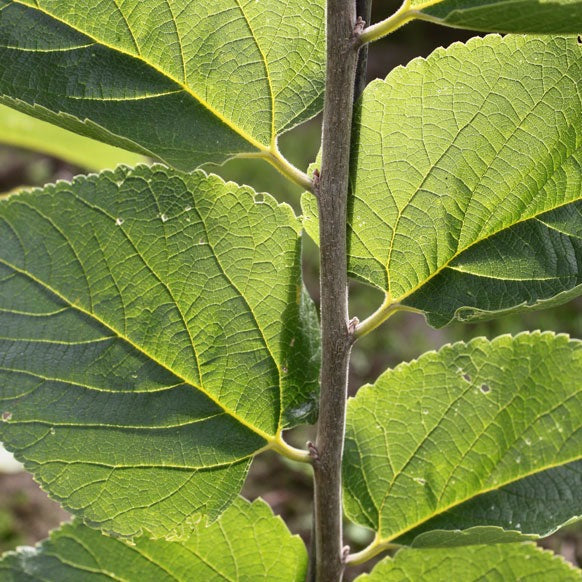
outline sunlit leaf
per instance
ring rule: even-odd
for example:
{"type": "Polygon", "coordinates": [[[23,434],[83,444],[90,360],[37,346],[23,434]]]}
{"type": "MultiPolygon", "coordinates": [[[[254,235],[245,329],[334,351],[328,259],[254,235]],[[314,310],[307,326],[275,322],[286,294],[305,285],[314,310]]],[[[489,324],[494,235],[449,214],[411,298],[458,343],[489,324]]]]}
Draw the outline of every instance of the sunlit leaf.
{"type": "MultiPolygon", "coordinates": [[[[349,518],[377,532],[377,547],[393,542],[409,544],[422,534],[422,545],[442,545],[444,536],[439,533],[430,540],[427,530],[464,530],[478,526],[489,526],[536,536],[545,535],[582,513],[579,495],[581,450],[579,436],[582,425],[582,342],[562,335],[534,333],[500,337],[490,342],[482,338],[448,346],[384,373],[374,385],[363,387],[349,403],[344,468],[345,507],[349,518]]],[[[499,536],[501,532],[481,529],[459,539],[448,535],[451,546],[499,536]]]]}
{"type": "Polygon", "coordinates": [[[0,102],[77,132],[137,152],[152,155],[180,169],[191,170],[208,161],[220,162],[240,153],[276,153],[277,135],[314,115],[320,109],[324,74],[324,2],[319,0],[306,4],[300,0],[159,0],[114,2],[57,0],[0,0],[0,102]]]}
{"type": "Polygon", "coordinates": [[[233,581],[298,582],[305,580],[307,560],[305,546],[299,538],[291,535],[281,520],[273,516],[269,507],[262,500],[251,503],[239,499],[210,527],[196,529],[185,541],[150,540],[144,537],[136,539],[131,545],[125,541],[106,536],[77,522],[64,526],[51,534],[50,538],[35,548],[22,548],[5,556],[0,563],[0,578],[5,582],[31,582],[37,580],[48,582],[66,582],[116,580],[139,580],[145,582],[233,581]]]}
{"type": "MultiPolygon", "coordinates": [[[[525,308],[545,307],[571,299],[582,292],[582,218],[582,47],[575,38],[490,36],[436,51],[427,60],[417,59],[405,68],[395,69],[385,81],[375,81],[367,88],[357,109],[349,229],[349,274],[386,292],[386,313],[400,304],[426,312],[431,324],[441,326],[455,318],[465,321],[502,314],[525,308]]],[[[317,225],[313,197],[306,195],[303,203],[307,229],[314,238],[317,225]]]]}
{"type": "Polygon", "coordinates": [[[314,308],[302,288],[300,269],[300,225],[289,206],[277,204],[271,197],[199,172],[186,176],[159,166],[131,169],[124,167],[10,197],[0,203],[0,366],[0,438],[52,496],[96,526],[127,536],[149,531],[154,537],[184,531],[203,514],[215,519],[238,494],[253,455],[264,448],[279,448],[282,428],[313,418],[317,394],[318,338],[314,308]]]}

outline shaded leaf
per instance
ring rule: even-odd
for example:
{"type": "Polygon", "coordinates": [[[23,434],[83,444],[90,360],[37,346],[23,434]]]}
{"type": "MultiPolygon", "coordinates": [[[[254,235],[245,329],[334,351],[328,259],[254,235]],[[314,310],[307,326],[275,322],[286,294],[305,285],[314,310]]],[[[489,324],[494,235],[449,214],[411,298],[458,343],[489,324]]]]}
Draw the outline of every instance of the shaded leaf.
{"type": "Polygon", "coordinates": [[[91,170],[100,170],[114,167],[121,163],[133,165],[146,161],[143,157],[72,133],[40,120],[24,114],[16,110],[0,105],[0,143],[17,147],[25,148],[56,157],[78,166],[91,170]]]}
{"type": "Polygon", "coordinates": [[[414,12],[419,11],[419,18],[443,25],[488,32],[554,34],[567,33],[578,34],[582,29],[582,0],[415,0],[411,0],[411,7],[414,12]]]}
{"type": "Polygon", "coordinates": [[[385,559],[375,566],[371,574],[365,574],[358,577],[356,582],[396,582],[407,581],[440,582],[447,580],[454,582],[500,581],[519,580],[523,582],[545,582],[551,580],[563,582],[574,582],[582,580],[581,573],[559,557],[537,548],[532,544],[503,544],[505,545],[478,546],[432,550],[403,550],[398,552],[394,559],[385,559]]]}
{"type": "Polygon", "coordinates": [[[509,542],[517,536],[526,536],[532,539],[548,536],[568,522],[582,518],[582,500],[579,493],[582,489],[582,461],[576,461],[526,477],[499,489],[482,494],[434,517],[399,538],[397,543],[410,544],[416,547],[434,547],[442,544],[450,546],[456,543],[455,536],[459,536],[459,545],[467,545],[469,535],[477,543],[493,543],[483,541],[484,536],[509,542]],[[526,535],[519,532],[531,532],[526,535]]]}
{"type": "MultiPolygon", "coordinates": [[[[426,528],[427,532],[421,533],[411,532],[402,538],[410,537],[413,541],[410,545],[415,548],[445,548],[478,545],[485,545],[509,543],[515,543],[532,540],[535,540],[538,536],[531,534],[522,534],[521,532],[513,530],[506,530],[498,526],[473,526],[462,530],[456,529],[432,529],[426,528]]],[[[402,543],[406,545],[404,539],[399,539],[397,543],[402,543]]]]}
{"type": "MultiPolygon", "coordinates": [[[[428,529],[461,530],[478,526],[494,526],[527,534],[545,535],[581,513],[579,502],[572,503],[572,496],[578,496],[580,481],[578,460],[582,457],[579,436],[582,424],[582,342],[546,332],[499,337],[491,342],[479,337],[468,344],[458,343],[424,355],[418,360],[386,372],[373,385],[365,387],[349,402],[344,470],[345,508],[351,520],[377,531],[376,545],[380,547],[390,542],[412,543],[417,535],[423,534],[426,546],[428,529]]],[[[474,539],[464,534],[465,540],[475,544],[474,539]]],[[[451,543],[460,543],[451,536],[451,543]]]]}
{"type": "MultiPolygon", "coordinates": [[[[386,292],[385,313],[389,313],[400,304],[425,311],[431,324],[441,326],[455,318],[465,321],[532,307],[546,307],[582,293],[580,218],[582,194],[582,85],[582,48],[574,38],[490,36],[436,51],[426,60],[417,59],[405,68],[397,68],[383,81],[375,81],[366,89],[357,109],[351,206],[349,217],[349,274],[386,292]]],[[[306,195],[303,204],[307,231],[313,236],[317,224],[312,196],[306,195]]]]}
{"type": "Polygon", "coordinates": [[[324,72],[324,6],[322,0],[305,4],[299,0],[216,0],[210,3],[203,0],[159,0],[118,2],[45,0],[0,0],[0,102],[79,133],[137,152],[152,155],[180,169],[191,170],[206,162],[221,162],[240,153],[276,154],[276,136],[317,113],[321,106],[324,72]]]}
{"type": "Polygon", "coordinates": [[[298,582],[305,579],[307,560],[305,546],[299,538],[291,535],[282,521],[274,516],[267,505],[259,500],[251,504],[239,498],[211,527],[197,529],[183,542],[160,540],[153,541],[141,536],[131,546],[126,541],[105,536],[77,521],[51,533],[50,538],[35,548],[21,548],[15,552],[6,554],[0,564],[0,576],[4,582],[31,582],[35,580],[58,582],[117,580],[139,580],[144,582],[183,581],[244,581],[259,580],[285,582],[298,582]]]}
{"type": "Polygon", "coordinates": [[[159,166],[123,168],[11,197],[0,203],[0,400],[4,423],[0,423],[0,438],[51,495],[95,525],[127,536],[147,531],[154,537],[187,530],[203,514],[215,519],[239,492],[252,456],[264,448],[280,449],[282,428],[313,418],[317,395],[317,341],[314,307],[302,289],[300,269],[300,225],[289,206],[277,204],[271,197],[199,172],[186,176],[159,166]]]}

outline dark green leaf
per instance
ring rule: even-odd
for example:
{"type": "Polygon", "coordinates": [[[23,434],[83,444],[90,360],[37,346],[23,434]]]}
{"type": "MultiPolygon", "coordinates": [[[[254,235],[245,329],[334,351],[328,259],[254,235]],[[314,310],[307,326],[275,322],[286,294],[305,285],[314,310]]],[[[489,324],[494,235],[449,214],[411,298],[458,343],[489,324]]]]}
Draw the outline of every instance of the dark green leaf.
{"type": "Polygon", "coordinates": [[[307,553],[301,539],[291,535],[281,520],[273,516],[269,507],[262,500],[251,503],[239,499],[209,528],[200,527],[183,542],[160,540],[153,541],[141,536],[130,545],[125,541],[105,536],[77,521],[51,533],[50,538],[35,548],[21,548],[17,551],[6,555],[0,563],[0,578],[5,582],[78,582],[117,581],[164,582],[218,581],[247,582],[253,581],[302,582],[306,577],[307,553]]]}
{"type": "MultiPolygon", "coordinates": [[[[445,347],[383,374],[374,385],[365,387],[349,402],[344,470],[345,504],[348,516],[353,520],[378,532],[375,546],[382,547],[392,543],[412,543],[418,535],[423,535],[423,545],[442,544],[443,533],[430,540],[425,532],[432,529],[463,530],[477,526],[493,526],[533,535],[546,535],[580,513],[580,502],[572,502],[580,486],[579,464],[575,464],[582,456],[579,436],[582,425],[582,342],[551,333],[500,337],[491,342],[482,338],[445,347]]],[[[463,533],[465,543],[475,543],[475,538],[463,533]]],[[[496,532],[479,530],[479,536],[492,536],[496,532]]],[[[449,535],[450,544],[464,541],[449,535]]]]}
{"type": "Polygon", "coordinates": [[[560,466],[526,477],[501,488],[479,495],[472,499],[438,515],[415,528],[398,539],[398,543],[420,546],[451,545],[455,542],[455,536],[460,534],[459,545],[467,545],[469,535],[483,543],[483,536],[511,541],[511,535],[525,535],[534,538],[545,537],[570,521],[582,518],[582,500],[579,493],[582,489],[582,461],[575,462],[560,466]]]}
{"type": "Polygon", "coordinates": [[[556,34],[571,33],[578,34],[582,29],[582,0],[577,0],[411,0],[411,8],[413,13],[419,12],[419,18],[443,25],[488,32],[556,34]]]}
{"type": "Polygon", "coordinates": [[[180,169],[191,170],[206,162],[221,162],[237,154],[252,153],[278,157],[277,135],[314,115],[320,109],[324,73],[324,9],[322,0],[307,3],[297,0],[161,0],[109,2],[90,0],[81,3],[61,0],[0,0],[0,102],[79,133],[137,152],[152,155],[180,169]]]}
{"type": "Polygon", "coordinates": [[[289,206],[279,205],[270,197],[199,172],[187,176],[159,166],[122,168],[10,197],[0,203],[0,408],[5,422],[0,424],[0,437],[51,494],[72,511],[101,528],[129,536],[148,531],[155,537],[185,530],[203,514],[215,519],[239,492],[252,456],[264,448],[282,449],[282,428],[313,418],[317,395],[317,337],[313,305],[302,289],[300,269],[300,224],[289,206]]]}

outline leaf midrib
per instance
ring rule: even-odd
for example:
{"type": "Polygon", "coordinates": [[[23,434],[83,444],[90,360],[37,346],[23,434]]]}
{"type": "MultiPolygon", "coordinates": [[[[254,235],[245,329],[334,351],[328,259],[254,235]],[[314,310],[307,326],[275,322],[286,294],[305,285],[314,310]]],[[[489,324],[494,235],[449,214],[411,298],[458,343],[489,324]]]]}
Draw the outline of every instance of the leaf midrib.
{"type": "MultiPolygon", "coordinates": [[[[89,38],[99,45],[115,52],[140,61],[150,67],[165,78],[171,81],[177,85],[185,92],[201,104],[206,109],[235,133],[241,137],[254,147],[264,154],[268,154],[272,153],[271,148],[260,143],[241,128],[237,126],[230,120],[212,106],[189,86],[177,79],[169,73],[164,71],[146,59],[140,54],[135,54],[114,46],[99,39],[89,33],[76,28],[68,22],[37,5],[33,6],[21,0],[12,0],[14,4],[18,4],[32,10],[36,10],[89,38]]],[[[275,139],[276,135],[271,135],[271,141],[275,139]]],[[[274,119],[274,112],[271,117],[274,119]]]]}
{"type": "MultiPolygon", "coordinates": [[[[577,461],[582,460],[582,453],[580,455],[569,460],[546,465],[542,468],[525,473],[514,479],[486,488],[481,489],[475,494],[459,500],[446,506],[414,523],[396,533],[385,538],[378,536],[377,540],[378,544],[384,544],[389,543],[395,540],[399,537],[411,531],[432,519],[466,502],[491,492],[497,491],[512,484],[537,474],[569,464],[577,461]]],[[[536,535],[534,534],[524,534],[527,535],[536,535]]]]}
{"type": "MultiPolygon", "coordinates": [[[[386,538],[377,537],[380,543],[387,543],[392,541],[437,516],[468,501],[472,500],[492,491],[497,491],[513,483],[520,481],[529,477],[582,459],[582,453],[570,459],[548,464],[544,466],[519,475],[512,479],[483,488],[469,496],[462,499],[458,499],[434,512],[430,516],[426,516],[417,522],[386,538]]],[[[570,395],[564,400],[556,404],[550,411],[544,412],[544,415],[551,413],[561,406],[568,400],[578,396],[578,392],[570,395]]],[[[378,529],[381,530],[381,511],[386,501],[389,501],[387,494],[383,499],[381,506],[378,510],[378,529]]],[[[426,436],[416,449],[417,453],[425,443],[427,438],[426,436]]],[[[469,452],[479,439],[476,439],[469,449],[465,450],[464,457],[469,452]]],[[[395,478],[394,482],[403,474],[402,469],[395,478]]],[[[505,408],[501,408],[496,414],[497,417],[505,408]]],[[[448,480],[452,479],[453,473],[450,473],[448,480]]],[[[492,422],[485,428],[487,429],[494,423],[492,422]]],[[[413,454],[407,463],[411,461],[414,456],[413,454]]],[[[444,486],[440,498],[442,498],[444,491],[444,486]]],[[[480,438],[485,434],[485,430],[479,437],[480,438]]],[[[513,398],[517,398],[519,394],[515,394],[513,398]]],[[[458,464],[455,470],[459,468],[460,464],[458,464]]],[[[512,450],[509,446],[507,451],[512,450]]],[[[510,403],[505,405],[506,408],[510,403]]]]}
{"type": "Polygon", "coordinates": [[[276,148],[276,132],[275,123],[276,115],[274,90],[271,79],[267,57],[258,40],[251,25],[250,20],[245,12],[240,0],[235,0],[235,1],[255,43],[262,60],[268,85],[271,105],[271,139],[270,148],[272,149],[276,148]]]}
{"type": "MultiPolygon", "coordinates": [[[[474,246],[482,243],[493,237],[522,223],[537,219],[541,215],[578,202],[582,200],[582,195],[580,198],[567,201],[554,207],[541,210],[537,214],[519,219],[510,225],[505,226],[474,242],[457,252],[441,266],[411,289],[397,298],[393,298],[383,306],[383,310],[387,307],[393,307],[408,298],[427,284],[431,280],[444,270],[448,268],[452,262],[474,246]]],[[[362,278],[360,274],[357,274],[350,271],[350,273],[358,278],[362,278]]],[[[377,288],[376,284],[368,280],[373,285],[377,288]]]]}
{"type": "Polygon", "coordinates": [[[202,393],[220,408],[242,425],[265,440],[270,445],[275,444],[276,437],[268,434],[253,425],[233,411],[228,408],[215,397],[201,386],[177,373],[166,365],[158,360],[146,350],[136,344],[128,337],[103,320],[96,314],[92,313],[81,306],[75,304],[66,297],[46,283],[27,271],[19,268],[4,259],[0,258],[0,263],[15,272],[29,279],[35,283],[40,287],[50,292],[72,308],[78,311],[87,317],[96,321],[112,332],[120,339],[124,341],[137,351],[182,381],[194,387],[202,393]]]}

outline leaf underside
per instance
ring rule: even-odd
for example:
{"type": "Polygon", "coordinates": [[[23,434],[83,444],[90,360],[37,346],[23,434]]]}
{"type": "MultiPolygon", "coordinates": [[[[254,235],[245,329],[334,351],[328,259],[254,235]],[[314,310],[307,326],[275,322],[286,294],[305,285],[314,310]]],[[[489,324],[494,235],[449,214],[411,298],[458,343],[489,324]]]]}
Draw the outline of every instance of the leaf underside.
{"type": "MultiPolygon", "coordinates": [[[[349,216],[349,274],[386,292],[389,304],[401,304],[424,311],[432,325],[441,326],[456,318],[463,321],[494,316],[525,308],[541,308],[564,302],[582,293],[582,221],[582,49],[574,37],[489,36],[435,51],[428,59],[417,59],[405,68],[397,68],[384,80],[369,85],[357,106],[349,216]]],[[[316,239],[317,222],[313,196],[304,195],[305,229],[316,239]]]]}
{"type": "Polygon", "coordinates": [[[355,582],[418,582],[441,582],[445,580],[452,582],[504,581],[517,580],[521,582],[545,582],[552,580],[563,582],[579,582],[582,578],[580,571],[575,569],[561,558],[537,548],[532,544],[503,544],[505,545],[478,546],[432,550],[403,550],[398,552],[394,559],[385,559],[376,565],[372,573],[359,576],[355,582]]]}
{"type": "Polygon", "coordinates": [[[270,197],[199,172],[187,176],[160,166],[142,166],[78,178],[0,201],[0,413],[0,438],[51,495],[74,513],[102,529],[129,536],[147,531],[154,537],[182,533],[203,515],[215,519],[238,494],[253,454],[275,441],[283,427],[313,419],[317,400],[318,340],[315,311],[300,282],[300,225],[289,206],[279,205],[270,197]]]}
{"type": "Polygon", "coordinates": [[[139,580],[144,582],[187,581],[242,581],[258,580],[284,582],[299,582],[305,579],[307,560],[305,547],[299,537],[291,535],[282,521],[274,516],[267,505],[259,500],[251,504],[239,498],[211,527],[199,527],[182,542],[160,540],[152,541],[142,536],[130,545],[125,541],[105,536],[77,521],[52,532],[50,538],[35,548],[21,548],[15,552],[6,554],[0,564],[0,576],[4,582],[65,582],[117,580],[139,580]]]}
{"type": "Polygon", "coordinates": [[[70,130],[137,152],[154,156],[179,169],[191,170],[206,162],[221,162],[238,154],[273,150],[277,136],[320,111],[324,76],[324,9],[322,0],[305,4],[300,0],[213,0],[161,0],[114,2],[58,0],[0,0],[0,102],[70,130]]]}
{"type": "MultiPolygon", "coordinates": [[[[468,344],[460,343],[423,355],[420,359],[385,372],[374,385],[363,387],[355,398],[349,401],[344,469],[345,507],[349,518],[378,532],[379,543],[394,542],[408,544],[431,545],[477,543],[485,537],[503,538],[499,528],[536,536],[545,535],[582,513],[579,498],[581,472],[579,436],[582,425],[582,342],[549,333],[499,337],[490,342],[480,337],[468,344]],[[456,537],[453,531],[481,527],[468,535],[462,532],[456,537]],[[450,531],[446,536],[441,532],[427,533],[432,529],[450,531]]],[[[514,533],[504,539],[516,541],[514,533]]]]}
{"type": "Polygon", "coordinates": [[[411,0],[411,8],[420,11],[422,15],[439,24],[455,27],[487,32],[553,34],[578,34],[582,29],[582,0],[576,0],[428,0],[411,0]]]}
{"type": "Polygon", "coordinates": [[[501,488],[480,495],[436,516],[397,539],[398,543],[416,546],[434,547],[442,544],[448,546],[455,544],[482,543],[484,535],[505,543],[516,537],[529,536],[533,539],[548,536],[565,524],[570,521],[582,518],[582,500],[579,493],[582,489],[582,461],[575,461],[526,477],[501,488]]]}

